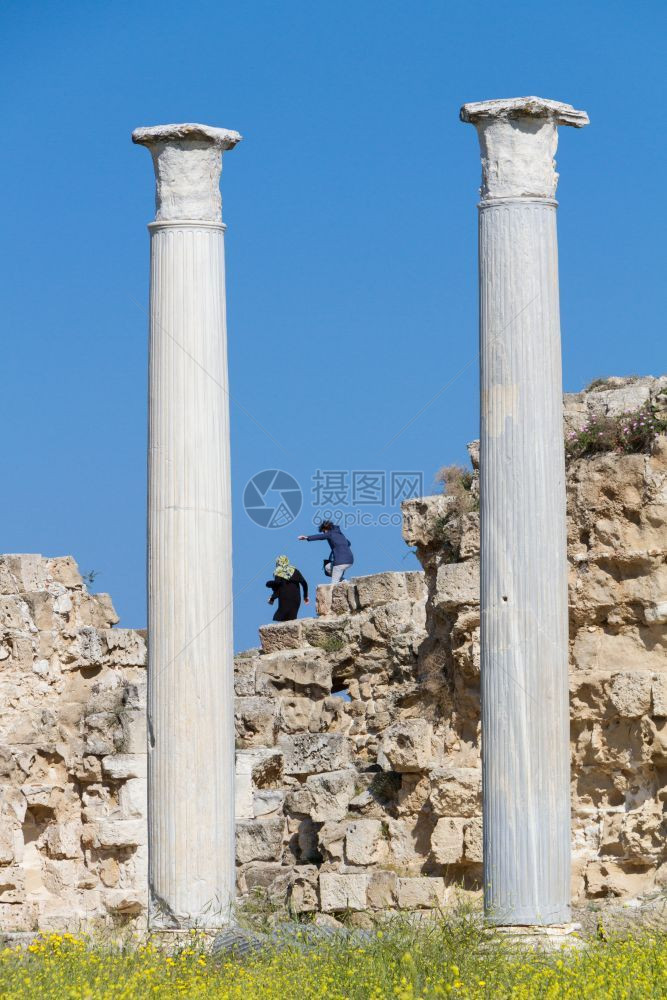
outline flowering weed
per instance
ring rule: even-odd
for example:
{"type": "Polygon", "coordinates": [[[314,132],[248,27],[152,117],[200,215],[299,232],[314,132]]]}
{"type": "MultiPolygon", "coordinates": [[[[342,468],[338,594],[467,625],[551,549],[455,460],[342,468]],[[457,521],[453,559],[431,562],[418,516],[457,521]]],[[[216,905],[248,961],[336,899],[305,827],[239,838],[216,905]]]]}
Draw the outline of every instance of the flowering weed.
{"type": "Polygon", "coordinates": [[[667,419],[658,409],[655,404],[649,401],[635,411],[626,412],[618,416],[600,415],[592,417],[577,431],[571,431],[566,438],[565,445],[567,458],[581,458],[607,452],[626,454],[650,452],[658,436],[667,432],[667,419]]]}
{"type": "Polygon", "coordinates": [[[27,948],[6,948],[0,955],[0,999],[5,1000],[131,1000],[135,998],[219,998],[223,1000],[316,1000],[427,1000],[444,997],[475,998],[509,998],[513,1000],[601,998],[605,1000],[644,1000],[667,996],[667,934],[645,933],[622,939],[588,941],[582,948],[558,954],[514,950],[494,935],[482,932],[475,920],[453,918],[427,925],[393,921],[360,943],[353,938],[325,940],[313,951],[295,945],[237,960],[208,956],[196,937],[179,951],[167,954],[150,943],[124,948],[99,945],[68,934],[43,936],[27,948]]]}

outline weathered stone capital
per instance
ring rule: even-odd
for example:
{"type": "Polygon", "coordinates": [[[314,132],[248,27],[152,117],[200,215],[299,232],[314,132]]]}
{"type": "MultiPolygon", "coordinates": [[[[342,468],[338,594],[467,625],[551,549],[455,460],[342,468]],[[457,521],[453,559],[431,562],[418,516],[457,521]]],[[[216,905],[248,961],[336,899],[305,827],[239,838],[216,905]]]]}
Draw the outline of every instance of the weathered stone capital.
{"type": "Polygon", "coordinates": [[[222,167],[222,152],[233,148],[241,139],[239,132],[192,123],[137,128],[132,134],[132,142],[148,147],[153,158],[156,180],[156,221],[203,221],[221,224],[222,219],[222,205],[219,185],[222,167]]]}
{"type": "Polygon", "coordinates": [[[554,200],[558,179],[555,167],[555,155],[558,139],[557,129],[560,124],[581,128],[589,122],[586,112],[576,110],[570,105],[535,97],[524,97],[465,104],[460,111],[461,120],[475,125],[479,137],[482,161],[482,185],[480,191],[483,205],[506,199],[529,199],[554,200]]]}

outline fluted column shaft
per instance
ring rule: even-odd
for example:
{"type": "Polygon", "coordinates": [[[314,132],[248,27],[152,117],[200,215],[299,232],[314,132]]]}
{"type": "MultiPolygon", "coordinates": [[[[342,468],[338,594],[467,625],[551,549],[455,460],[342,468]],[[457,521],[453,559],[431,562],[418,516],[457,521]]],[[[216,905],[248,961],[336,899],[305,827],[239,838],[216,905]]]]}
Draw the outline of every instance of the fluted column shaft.
{"type": "Polygon", "coordinates": [[[152,149],[158,185],[156,222],[151,223],[151,265],[149,359],[148,558],[149,916],[153,928],[216,927],[228,922],[235,883],[234,818],[234,724],[230,462],[223,233],[218,186],[222,149],[233,146],[235,134],[198,126],[169,126],[135,132],[133,138],[152,149]]]}
{"type": "Polygon", "coordinates": [[[490,921],[501,925],[562,924],[570,917],[570,834],[567,577],[562,389],[555,190],[557,178],[553,166],[558,124],[585,124],[570,107],[534,99],[466,105],[461,116],[478,127],[484,167],[479,222],[481,402],[480,450],[481,550],[481,669],[485,912],[490,921]]]}

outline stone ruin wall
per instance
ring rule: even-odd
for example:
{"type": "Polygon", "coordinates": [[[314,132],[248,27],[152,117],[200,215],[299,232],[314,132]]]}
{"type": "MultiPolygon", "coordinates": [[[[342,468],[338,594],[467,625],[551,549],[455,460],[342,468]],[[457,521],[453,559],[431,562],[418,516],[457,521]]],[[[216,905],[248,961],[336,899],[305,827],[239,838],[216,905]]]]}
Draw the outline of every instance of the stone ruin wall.
{"type": "Polygon", "coordinates": [[[119,621],[107,594],[89,595],[72,558],[43,559],[40,555],[4,555],[0,561],[0,931],[15,932],[43,929],[72,929],[97,922],[120,923],[137,919],[145,910],[147,870],[146,841],[145,633],[112,627],[119,621]]]}
{"type": "MultiPolygon", "coordinates": [[[[424,572],[384,573],[317,589],[318,618],[261,627],[261,647],[236,656],[238,883],[241,897],[259,893],[300,913],[435,908],[459,892],[478,893],[481,879],[479,676],[478,513],[461,511],[453,498],[435,495],[404,504],[404,535],[424,566],[424,572]]],[[[142,632],[112,628],[117,620],[107,595],[89,595],[72,560],[0,556],[0,763],[3,793],[0,832],[0,931],[144,922],[146,890],[145,640],[142,632]]],[[[603,897],[632,898],[664,888],[667,877],[664,807],[667,783],[667,441],[664,437],[652,455],[605,455],[568,464],[573,892],[574,904],[603,897]]],[[[667,380],[616,380],[610,389],[566,398],[566,429],[600,407],[612,413],[634,408],[667,386],[667,380]]]]}

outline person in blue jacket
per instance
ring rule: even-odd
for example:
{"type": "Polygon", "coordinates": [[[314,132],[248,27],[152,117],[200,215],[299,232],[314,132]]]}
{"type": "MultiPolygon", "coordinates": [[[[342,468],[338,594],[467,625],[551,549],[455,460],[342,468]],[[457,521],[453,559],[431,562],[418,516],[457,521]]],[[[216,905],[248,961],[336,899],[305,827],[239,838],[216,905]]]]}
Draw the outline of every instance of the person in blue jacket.
{"type": "Polygon", "coordinates": [[[312,541],[327,540],[330,546],[332,567],[331,578],[332,585],[342,581],[346,570],[354,563],[354,558],[349,540],[343,534],[339,526],[330,521],[323,521],[319,526],[319,533],[307,536],[302,535],[298,536],[298,540],[312,541]]]}

